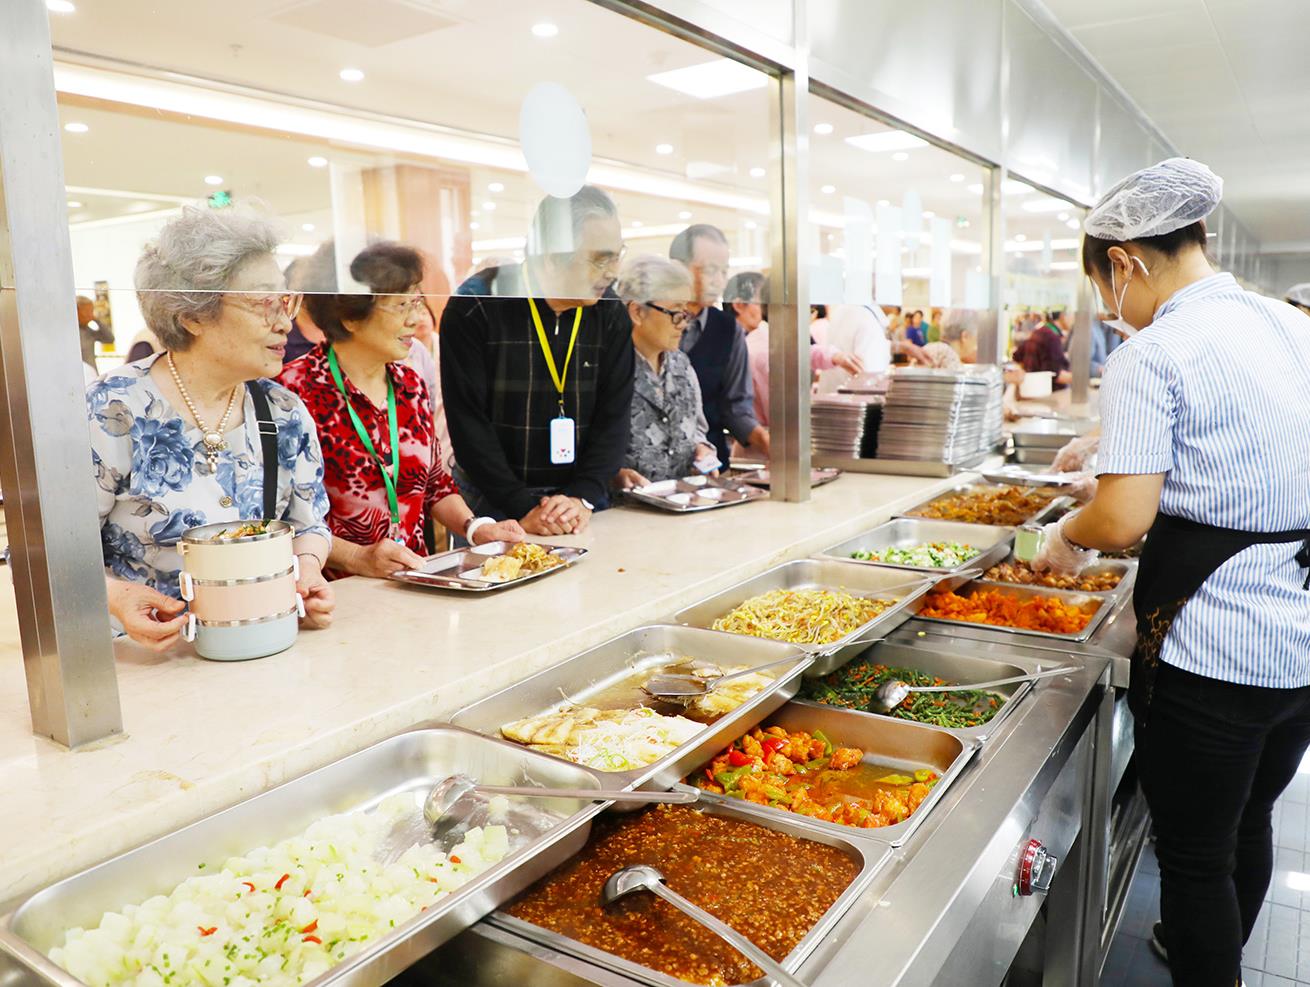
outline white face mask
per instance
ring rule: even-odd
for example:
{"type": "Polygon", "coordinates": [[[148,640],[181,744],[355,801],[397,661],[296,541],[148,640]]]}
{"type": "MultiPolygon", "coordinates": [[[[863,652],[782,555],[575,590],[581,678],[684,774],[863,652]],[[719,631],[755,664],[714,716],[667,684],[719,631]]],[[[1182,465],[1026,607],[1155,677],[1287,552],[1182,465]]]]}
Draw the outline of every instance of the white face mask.
{"type": "MultiPolygon", "coordinates": [[[[1114,270],[1112,265],[1111,274],[1111,280],[1112,294],[1114,298],[1116,318],[1104,321],[1107,326],[1127,339],[1137,334],[1139,330],[1126,321],[1122,315],[1122,305],[1125,298],[1132,271],[1131,266],[1129,276],[1125,281],[1123,292],[1121,293],[1116,289],[1114,270]]],[[[1129,255],[1142,269],[1145,275],[1149,276],[1149,271],[1141,258],[1134,255],[1129,255]]]]}

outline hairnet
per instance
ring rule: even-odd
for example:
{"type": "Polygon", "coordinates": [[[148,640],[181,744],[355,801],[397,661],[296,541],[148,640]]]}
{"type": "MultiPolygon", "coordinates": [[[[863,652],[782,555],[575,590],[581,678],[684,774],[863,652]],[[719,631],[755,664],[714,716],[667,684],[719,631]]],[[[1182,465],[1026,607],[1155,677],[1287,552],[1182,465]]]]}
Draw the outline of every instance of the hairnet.
{"type": "Polygon", "coordinates": [[[1310,282],[1295,285],[1288,289],[1285,295],[1286,300],[1291,303],[1307,307],[1310,307],[1310,282]]]}
{"type": "Polygon", "coordinates": [[[1120,242],[1167,234],[1201,220],[1214,210],[1222,198],[1223,180],[1202,163],[1187,158],[1171,158],[1133,174],[1122,180],[1106,193],[1087,216],[1082,228],[1090,236],[1120,242]]]}

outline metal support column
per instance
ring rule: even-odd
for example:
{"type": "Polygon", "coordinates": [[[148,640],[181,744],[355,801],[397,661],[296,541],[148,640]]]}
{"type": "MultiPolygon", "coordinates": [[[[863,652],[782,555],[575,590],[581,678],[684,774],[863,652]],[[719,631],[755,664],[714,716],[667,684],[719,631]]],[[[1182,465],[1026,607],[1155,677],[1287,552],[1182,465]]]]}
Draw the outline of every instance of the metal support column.
{"type": "Polygon", "coordinates": [[[772,495],[776,499],[796,502],[808,500],[811,492],[809,299],[806,259],[799,256],[802,224],[808,221],[808,130],[806,123],[809,92],[805,3],[796,4],[795,32],[797,62],[792,71],[783,73],[777,86],[770,126],[771,147],[777,157],[770,186],[770,303],[769,310],[770,422],[772,495]]]}
{"type": "Polygon", "coordinates": [[[43,0],[7,0],[0,37],[0,469],[33,730],[73,748],[122,731],[121,717],[109,628],[77,325],[47,8],[43,0]]]}
{"type": "Polygon", "coordinates": [[[1069,351],[1069,359],[1073,376],[1071,401],[1075,408],[1087,408],[1090,392],[1091,331],[1099,331],[1098,305],[1088,277],[1080,277],[1076,301],[1075,323],[1069,351]]]}
{"type": "Polygon", "coordinates": [[[997,167],[987,168],[983,181],[984,197],[982,241],[984,268],[988,278],[990,298],[989,306],[995,317],[980,325],[976,362],[1001,364],[1005,361],[1008,342],[1004,294],[1005,274],[1004,235],[1004,219],[1001,208],[1001,169],[997,167]]]}

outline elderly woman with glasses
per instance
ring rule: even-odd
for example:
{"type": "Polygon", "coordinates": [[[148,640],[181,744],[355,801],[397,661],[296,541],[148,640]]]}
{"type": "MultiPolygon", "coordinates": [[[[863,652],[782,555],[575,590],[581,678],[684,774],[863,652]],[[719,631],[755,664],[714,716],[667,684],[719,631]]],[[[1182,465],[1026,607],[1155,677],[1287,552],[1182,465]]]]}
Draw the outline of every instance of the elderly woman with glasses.
{"type": "Polygon", "coordinates": [[[418,287],[424,270],[420,253],[407,246],[382,241],[361,251],[350,264],[350,275],[367,293],[337,293],[334,252],[329,246],[317,255],[324,268],[308,286],[315,289],[306,299],[311,316],[327,342],[287,365],[278,379],[302,398],[317,421],[326,464],[325,483],[331,504],[328,521],[334,536],[328,571],[330,577],[353,575],[382,577],[423,564],[426,523],[430,517],[475,545],[493,541],[521,541],[525,534],[517,522],[474,517],[444,466],[427,385],[420,374],[405,362],[427,308],[418,287]]]}
{"type": "Polygon", "coordinates": [[[681,338],[693,315],[687,310],[693,295],[692,277],[682,264],[655,256],[636,257],[623,268],[616,290],[625,304],[632,323],[632,337],[636,356],[630,430],[624,468],[619,471],[614,484],[622,490],[697,472],[709,472],[721,465],[707,436],[707,428],[697,376],[687,355],[679,349],[681,338]]]}
{"type": "Polygon", "coordinates": [[[184,622],[178,577],[182,565],[176,542],[189,529],[203,524],[265,518],[265,465],[257,416],[266,413],[278,430],[274,516],[293,525],[307,625],[326,626],[334,609],[333,595],[322,574],[330,546],[322,460],[313,422],[298,397],[267,378],[277,375],[300,296],[288,294],[273,253],[279,238],[271,222],[250,211],[186,208],[146,246],[136,268],[135,281],[142,315],[165,350],[110,373],[87,388],[87,400],[110,614],[131,639],[159,651],[176,641],[184,622]]]}

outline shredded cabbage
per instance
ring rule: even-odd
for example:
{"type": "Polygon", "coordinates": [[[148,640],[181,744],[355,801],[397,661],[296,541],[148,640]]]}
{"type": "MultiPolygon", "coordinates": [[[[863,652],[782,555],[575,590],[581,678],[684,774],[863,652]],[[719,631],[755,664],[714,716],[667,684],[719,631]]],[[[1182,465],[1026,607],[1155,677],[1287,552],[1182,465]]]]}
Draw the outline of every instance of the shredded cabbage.
{"type": "Polygon", "coordinates": [[[704,730],[705,725],[683,717],[662,715],[646,707],[640,707],[629,712],[620,719],[602,721],[579,731],[572,737],[567,757],[577,763],[607,771],[630,770],[652,764],[704,730]]]}
{"type": "Polygon", "coordinates": [[[252,851],[189,878],[169,893],[104,914],[96,928],[67,930],[63,945],[50,950],[51,960],[90,986],[180,987],[193,984],[205,987],[291,987],[309,981],[450,894],[505,857],[509,850],[508,831],[500,825],[471,829],[448,855],[431,843],[415,844],[390,863],[380,862],[384,842],[398,821],[417,810],[412,795],[399,795],[385,801],[376,811],[339,814],[318,821],[302,834],[252,851]]]}

